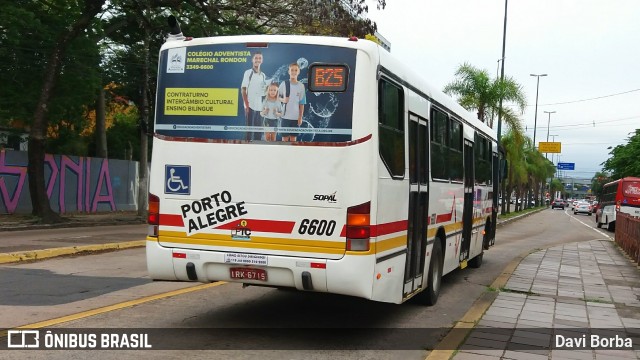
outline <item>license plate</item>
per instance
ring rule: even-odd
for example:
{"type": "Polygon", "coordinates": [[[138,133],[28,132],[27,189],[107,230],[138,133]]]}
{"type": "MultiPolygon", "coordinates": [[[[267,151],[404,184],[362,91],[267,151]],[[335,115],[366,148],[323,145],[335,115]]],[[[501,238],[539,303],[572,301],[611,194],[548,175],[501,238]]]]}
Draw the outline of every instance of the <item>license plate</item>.
{"type": "Polygon", "coordinates": [[[233,279],[239,279],[254,280],[267,281],[267,274],[266,270],[262,269],[250,268],[230,268],[230,277],[233,279]]]}

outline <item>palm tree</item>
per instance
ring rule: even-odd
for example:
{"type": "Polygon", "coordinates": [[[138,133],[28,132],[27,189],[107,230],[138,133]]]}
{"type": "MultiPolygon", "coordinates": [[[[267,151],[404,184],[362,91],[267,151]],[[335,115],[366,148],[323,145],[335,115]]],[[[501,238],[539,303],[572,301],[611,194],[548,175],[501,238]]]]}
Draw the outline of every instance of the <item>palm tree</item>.
{"type": "Polygon", "coordinates": [[[443,91],[451,96],[456,95],[461,106],[470,111],[477,111],[477,118],[493,128],[493,115],[499,114],[509,130],[508,136],[502,136],[501,141],[509,164],[508,175],[508,182],[503,182],[502,191],[502,213],[509,212],[508,200],[513,190],[517,190],[518,198],[527,181],[527,169],[524,160],[523,146],[527,143],[521,121],[518,117],[515,110],[499,105],[501,100],[514,103],[521,114],[526,106],[526,98],[521,86],[511,77],[507,77],[503,80],[491,78],[488,71],[479,69],[465,62],[455,73],[456,79],[452,82],[446,85],[443,91]]]}
{"type": "MultiPolygon", "coordinates": [[[[487,70],[481,70],[467,63],[465,63],[458,68],[455,74],[456,80],[446,85],[443,91],[451,96],[458,95],[458,102],[466,109],[470,111],[477,111],[478,119],[486,123],[493,128],[493,118],[490,114],[496,114],[500,111],[499,104],[501,94],[503,102],[513,102],[522,114],[527,104],[526,98],[521,86],[512,77],[507,77],[503,80],[497,79],[492,79],[487,70]]],[[[502,118],[504,123],[517,132],[522,133],[522,126],[519,119],[513,110],[503,107],[502,112],[502,118]]]]}
{"type": "Polygon", "coordinates": [[[507,180],[502,182],[502,188],[501,193],[503,194],[502,199],[501,212],[503,215],[510,212],[510,205],[509,200],[514,190],[518,189],[519,185],[526,180],[527,174],[524,159],[524,151],[526,140],[521,136],[511,129],[502,138],[502,144],[505,150],[508,167],[507,172],[507,180]]]}

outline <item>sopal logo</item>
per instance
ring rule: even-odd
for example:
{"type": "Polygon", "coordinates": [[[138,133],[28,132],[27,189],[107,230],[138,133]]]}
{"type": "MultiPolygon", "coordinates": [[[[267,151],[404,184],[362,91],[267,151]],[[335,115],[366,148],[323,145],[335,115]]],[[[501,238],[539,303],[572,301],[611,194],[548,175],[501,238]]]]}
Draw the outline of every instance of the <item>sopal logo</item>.
{"type": "Polygon", "coordinates": [[[325,195],[319,194],[314,195],[313,200],[316,201],[326,201],[330,203],[337,203],[336,196],[337,191],[333,193],[325,195]]]}

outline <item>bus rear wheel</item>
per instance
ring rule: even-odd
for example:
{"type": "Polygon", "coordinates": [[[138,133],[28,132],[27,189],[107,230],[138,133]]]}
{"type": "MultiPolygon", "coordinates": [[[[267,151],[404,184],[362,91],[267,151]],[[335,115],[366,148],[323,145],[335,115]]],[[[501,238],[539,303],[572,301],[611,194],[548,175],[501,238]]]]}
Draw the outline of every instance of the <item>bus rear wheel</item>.
{"type": "Polygon", "coordinates": [[[469,266],[472,268],[480,268],[482,264],[483,260],[483,254],[485,253],[481,253],[475,257],[468,262],[469,266]]]}
{"type": "Polygon", "coordinates": [[[417,295],[420,302],[426,304],[424,305],[432,306],[436,304],[439,296],[441,285],[443,264],[441,243],[439,239],[436,237],[432,251],[431,259],[429,267],[427,288],[417,295]]]}

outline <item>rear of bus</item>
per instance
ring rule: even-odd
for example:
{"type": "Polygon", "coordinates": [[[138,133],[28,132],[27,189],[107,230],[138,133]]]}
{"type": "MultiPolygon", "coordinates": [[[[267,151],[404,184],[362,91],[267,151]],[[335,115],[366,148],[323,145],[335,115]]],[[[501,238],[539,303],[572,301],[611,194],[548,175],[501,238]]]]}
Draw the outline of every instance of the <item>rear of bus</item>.
{"type": "Polygon", "coordinates": [[[616,211],[632,215],[633,216],[640,217],[640,178],[634,177],[627,177],[622,179],[620,188],[621,196],[616,202],[616,211]]]}
{"type": "Polygon", "coordinates": [[[640,178],[636,177],[628,177],[619,179],[604,185],[602,198],[599,204],[599,209],[596,216],[596,220],[598,227],[605,225],[611,230],[615,229],[616,216],[618,212],[626,213],[635,216],[640,216],[640,178]]]}
{"type": "Polygon", "coordinates": [[[156,112],[150,182],[147,260],[150,277],[154,279],[209,282],[224,281],[336,293],[371,298],[375,245],[370,240],[371,211],[375,208],[373,170],[377,160],[377,150],[371,137],[377,124],[375,104],[354,111],[354,103],[363,101],[363,94],[375,100],[375,45],[367,41],[286,36],[244,36],[167,41],[160,51],[156,112]],[[264,104],[264,96],[271,85],[278,88],[278,98],[303,96],[303,124],[298,128],[282,121],[258,124],[247,122],[241,87],[255,90],[255,81],[263,82],[261,93],[265,114],[279,108],[264,104]],[[291,63],[297,65],[305,93],[294,94],[301,86],[290,82],[291,63]],[[259,52],[260,71],[250,71],[259,52]],[[268,141],[268,133],[276,138],[268,141]]]}

